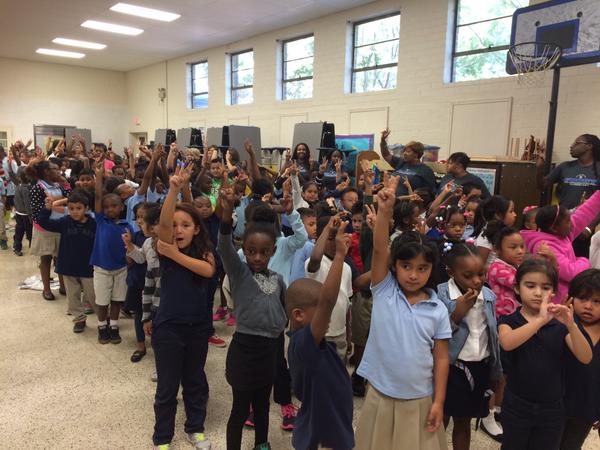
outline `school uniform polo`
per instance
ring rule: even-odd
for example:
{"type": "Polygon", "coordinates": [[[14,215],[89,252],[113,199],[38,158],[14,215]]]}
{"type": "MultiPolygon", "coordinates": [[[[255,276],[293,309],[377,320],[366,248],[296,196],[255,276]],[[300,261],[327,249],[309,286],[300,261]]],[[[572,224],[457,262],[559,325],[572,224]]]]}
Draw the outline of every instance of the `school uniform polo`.
{"type": "Polygon", "coordinates": [[[136,216],[134,212],[134,207],[138,204],[146,201],[146,197],[138,194],[137,190],[133,195],[125,200],[126,214],[126,220],[129,225],[134,232],[141,231],[136,221],[136,216]]]}
{"type": "Polygon", "coordinates": [[[393,274],[389,271],[387,275],[380,283],[371,286],[373,297],[373,305],[371,327],[363,358],[357,373],[366,379],[380,392],[392,398],[409,400],[431,396],[433,392],[433,351],[434,340],[450,338],[452,333],[447,310],[433,290],[427,290],[430,298],[411,305],[406,298],[393,274]]]}
{"type": "Polygon", "coordinates": [[[123,269],[127,266],[125,246],[122,239],[122,234],[128,230],[132,232],[131,228],[127,222],[120,220],[116,222],[107,218],[103,213],[97,213],[95,217],[97,225],[96,232],[96,236],[90,262],[94,266],[96,266],[108,271],[123,269]]]}
{"type": "MultiPolygon", "coordinates": [[[[510,351],[501,350],[502,366],[507,377],[507,384],[506,389],[520,398],[533,403],[551,403],[561,401],[565,392],[564,372],[566,352],[569,351],[565,342],[565,338],[568,333],[567,328],[557,320],[553,319],[541,328],[529,339],[517,348],[510,351]]],[[[521,313],[521,307],[512,314],[500,317],[498,325],[507,325],[514,330],[529,323],[521,313]]]]}
{"type": "Polygon", "coordinates": [[[338,356],[334,344],[323,339],[319,344],[315,343],[310,325],[289,333],[290,339],[288,355],[293,391],[302,404],[296,419],[292,440],[293,447],[297,449],[315,449],[319,446],[339,450],[351,450],[354,446],[354,436],[352,424],[353,410],[353,397],[350,379],[344,364],[338,356]]]}

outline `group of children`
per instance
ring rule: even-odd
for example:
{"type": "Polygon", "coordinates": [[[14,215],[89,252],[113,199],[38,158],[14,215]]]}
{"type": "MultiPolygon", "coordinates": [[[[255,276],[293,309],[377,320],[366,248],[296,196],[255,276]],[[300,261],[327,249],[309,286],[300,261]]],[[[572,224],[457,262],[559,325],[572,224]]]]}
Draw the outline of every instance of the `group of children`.
{"type": "MultiPolygon", "coordinates": [[[[52,260],[66,295],[75,333],[84,332],[88,315],[96,313],[99,343],[120,343],[119,320],[122,313],[134,315],[136,346],[130,361],[139,362],[146,354],[146,338],[150,336],[156,364],[155,426],[152,438],[155,448],[167,450],[173,440],[178,391],[181,385],[186,417],[185,434],[196,449],[208,449],[211,445],[204,428],[210,391],[204,368],[210,344],[223,348],[228,344],[214,333],[213,321],[225,321],[236,328],[228,348],[224,373],[233,395],[227,430],[227,450],[240,449],[244,424],[255,429],[255,449],[268,450],[270,397],[282,407],[282,429],[293,430],[292,445],[298,449],[447,449],[445,429],[452,420],[452,446],[458,450],[470,448],[472,419],[506,449],[578,450],[600,418],[599,359],[596,348],[600,335],[600,270],[592,268],[588,259],[575,257],[571,243],[600,211],[600,193],[595,193],[573,212],[557,206],[530,207],[523,212],[523,229],[515,229],[516,215],[512,200],[490,195],[466,175],[467,155],[452,154],[449,163],[463,175],[446,179],[437,193],[428,188],[413,189],[404,173],[379,174],[367,168],[359,178],[337,150],[319,162],[312,160],[307,144],[298,144],[277,173],[260,167],[251,142],[245,142],[244,154],[229,148],[221,160],[219,148],[209,147],[202,156],[188,150],[141,147],[138,159],[127,148],[124,159],[102,144],[87,150],[84,140],[56,141],[46,153],[19,142],[12,147],[3,177],[26,197],[28,210],[17,208],[32,224],[31,253],[39,256],[44,299],[53,300],[49,275],[52,260]],[[365,396],[357,427],[353,428],[353,396],[365,396]],[[292,401],[292,392],[302,405],[298,412],[292,401]],[[346,364],[355,366],[350,376],[346,364]]],[[[15,255],[22,250],[15,235],[15,255]]]]}

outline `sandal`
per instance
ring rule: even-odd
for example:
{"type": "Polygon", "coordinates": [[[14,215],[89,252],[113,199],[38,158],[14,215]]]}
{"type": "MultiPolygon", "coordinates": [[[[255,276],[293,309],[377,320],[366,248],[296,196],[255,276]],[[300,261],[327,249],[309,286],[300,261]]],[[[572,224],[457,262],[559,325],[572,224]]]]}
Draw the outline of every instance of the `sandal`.
{"type": "Polygon", "coordinates": [[[55,298],[54,294],[50,291],[46,292],[45,290],[42,294],[44,299],[48,301],[52,301],[56,299],[55,298]]]}
{"type": "Polygon", "coordinates": [[[145,351],[135,350],[130,359],[133,363],[139,362],[146,354],[146,351],[144,350],[145,351]]]}

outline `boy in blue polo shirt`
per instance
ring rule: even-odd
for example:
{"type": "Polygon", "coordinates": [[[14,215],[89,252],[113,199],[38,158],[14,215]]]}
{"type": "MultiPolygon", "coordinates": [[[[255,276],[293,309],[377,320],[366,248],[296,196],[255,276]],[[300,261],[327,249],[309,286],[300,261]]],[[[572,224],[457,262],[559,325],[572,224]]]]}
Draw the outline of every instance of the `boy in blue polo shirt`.
{"type": "Polygon", "coordinates": [[[335,237],[336,245],[335,255],[329,272],[323,284],[315,280],[303,278],[292,283],[286,293],[286,308],[291,324],[290,342],[288,349],[288,357],[294,393],[303,404],[296,418],[292,441],[293,447],[297,449],[315,449],[323,447],[339,450],[351,450],[354,446],[354,437],[352,425],[353,409],[353,397],[350,378],[344,365],[337,354],[335,345],[325,340],[333,309],[337,301],[345,258],[350,242],[350,235],[343,233],[348,222],[340,222],[339,218],[333,216],[323,232],[335,237]]]}
{"type": "Polygon", "coordinates": [[[118,345],[121,341],[118,325],[118,321],[121,305],[125,301],[127,288],[126,282],[127,270],[126,249],[121,236],[127,232],[134,233],[127,222],[119,218],[125,206],[117,194],[103,195],[104,167],[100,166],[96,170],[95,199],[95,217],[97,225],[96,236],[90,262],[94,267],[94,287],[96,298],[98,325],[98,339],[101,344],[112,343],[118,345]],[[110,306],[110,330],[107,321],[110,306]]]}
{"type": "Polygon", "coordinates": [[[56,273],[63,275],[68,303],[68,312],[73,318],[74,325],[73,332],[78,333],[83,332],[86,326],[86,317],[84,305],[82,301],[82,293],[85,303],[94,304],[93,268],[90,264],[90,258],[94,244],[96,229],[96,221],[87,214],[89,210],[88,197],[82,189],[75,189],[69,195],[67,202],[68,215],[57,219],[51,219],[53,198],[49,196],[46,197],[45,208],[40,211],[38,218],[38,222],[44,229],[61,234],[56,267],[56,273]]]}

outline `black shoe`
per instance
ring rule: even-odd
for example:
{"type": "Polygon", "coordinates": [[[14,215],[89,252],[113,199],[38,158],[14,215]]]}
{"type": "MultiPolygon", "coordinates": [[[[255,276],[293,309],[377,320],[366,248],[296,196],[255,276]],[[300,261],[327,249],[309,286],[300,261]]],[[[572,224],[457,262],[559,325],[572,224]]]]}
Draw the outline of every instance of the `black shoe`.
{"type": "Polygon", "coordinates": [[[98,329],[98,340],[100,344],[106,344],[110,342],[110,333],[107,325],[103,325],[105,326],[99,326],[98,329]]]}
{"type": "Polygon", "coordinates": [[[110,327],[109,335],[110,337],[110,342],[113,344],[117,344],[121,343],[121,338],[119,332],[119,328],[117,327],[110,327]]]}
{"type": "Polygon", "coordinates": [[[42,294],[44,299],[48,301],[53,301],[55,300],[55,296],[54,295],[51,291],[47,292],[43,291],[42,294]]]}
{"type": "Polygon", "coordinates": [[[365,379],[354,372],[351,377],[353,394],[357,397],[364,397],[366,392],[365,379]]]}
{"type": "Polygon", "coordinates": [[[65,296],[66,294],[66,290],[63,288],[59,288],[59,294],[65,296]]]}
{"type": "Polygon", "coordinates": [[[136,363],[140,361],[146,354],[146,351],[144,350],[145,351],[135,350],[130,359],[132,361],[130,362],[136,363]]]}
{"type": "Polygon", "coordinates": [[[19,250],[20,251],[14,250],[14,254],[17,256],[23,256],[23,252],[19,250]]]}
{"type": "Polygon", "coordinates": [[[8,248],[7,241],[5,240],[0,240],[0,249],[3,250],[8,250],[8,248]]]}
{"type": "Polygon", "coordinates": [[[76,333],[82,333],[85,329],[86,325],[86,321],[85,320],[83,321],[76,322],[74,323],[73,332],[76,333]]]}

